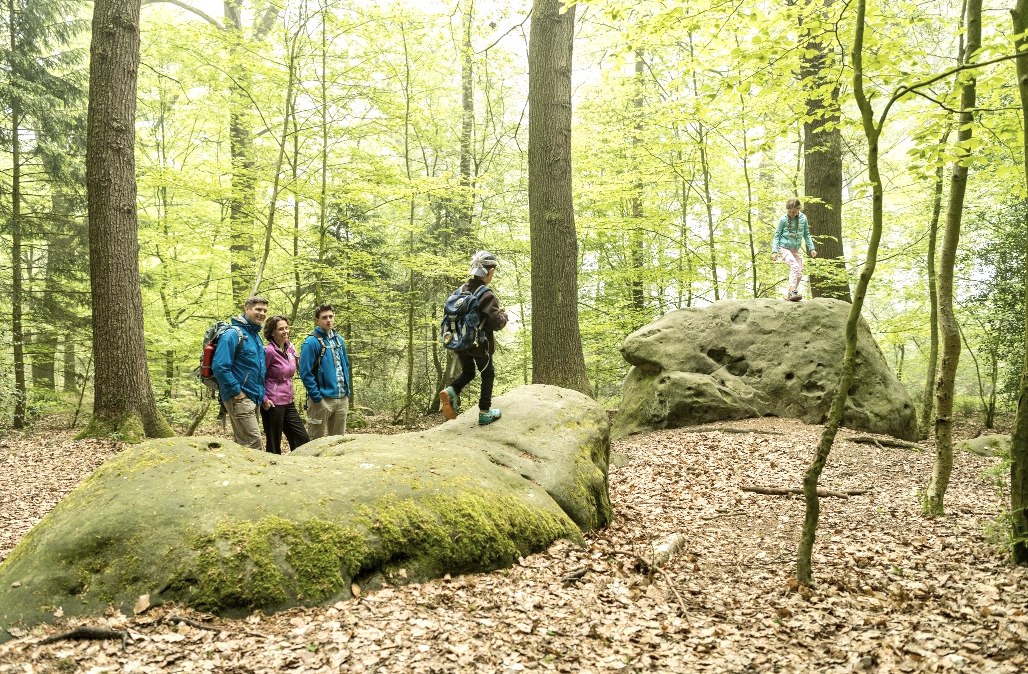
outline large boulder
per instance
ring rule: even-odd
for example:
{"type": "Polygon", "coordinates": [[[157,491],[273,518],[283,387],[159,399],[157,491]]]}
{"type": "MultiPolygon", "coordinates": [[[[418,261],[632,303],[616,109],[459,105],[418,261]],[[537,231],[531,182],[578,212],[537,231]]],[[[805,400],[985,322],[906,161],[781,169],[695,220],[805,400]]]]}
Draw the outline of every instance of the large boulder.
{"type": "MultiPolygon", "coordinates": [[[[646,430],[696,425],[713,421],[770,415],[796,418],[812,424],[824,423],[840,378],[845,349],[845,327],[850,305],[837,300],[818,299],[796,303],[771,300],[722,301],[706,307],[676,310],[627,336],[621,352],[632,366],[624,384],[623,401],[612,432],[615,438],[646,430]]],[[[858,326],[856,371],[843,416],[843,426],[913,440],[918,431],[913,406],[908,394],[892,372],[863,319],[858,326]]]]}
{"type": "Polygon", "coordinates": [[[250,450],[216,438],[177,438],[151,441],[127,450],[105,464],[71,493],[20,542],[0,569],[0,628],[28,626],[64,616],[101,612],[112,606],[129,613],[140,596],[149,595],[150,606],[172,601],[227,615],[333,602],[350,597],[353,583],[372,587],[504,566],[561,538],[581,540],[581,531],[607,525],[612,515],[606,484],[609,441],[606,412],[586,395],[552,386],[525,386],[497,399],[504,418],[490,426],[477,426],[477,409],[428,431],[389,436],[363,435],[323,438],[290,455],[278,456],[250,450]]]}

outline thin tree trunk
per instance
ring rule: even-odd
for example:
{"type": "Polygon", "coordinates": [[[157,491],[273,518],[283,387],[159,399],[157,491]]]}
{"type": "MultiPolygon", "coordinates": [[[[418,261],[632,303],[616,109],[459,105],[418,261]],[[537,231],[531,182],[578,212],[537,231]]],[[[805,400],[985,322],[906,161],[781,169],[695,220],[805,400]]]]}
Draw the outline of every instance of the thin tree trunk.
{"type": "Polygon", "coordinates": [[[71,393],[78,391],[77,378],[76,348],[74,340],[70,335],[66,335],[63,341],[63,370],[62,374],[63,388],[64,392],[71,393]]]}
{"type": "MultiPolygon", "coordinates": [[[[926,261],[930,311],[930,346],[919,427],[920,439],[927,439],[934,424],[933,418],[934,406],[934,392],[938,363],[939,340],[938,323],[938,294],[936,261],[938,228],[942,207],[942,200],[944,181],[944,170],[941,162],[936,169],[932,217],[929,228],[928,249],[926,261]]],[[[947,129],[940,140],[939,145],[940,154],[948,141],[950,129],[947,129]]]]}
{"type": "MultiPolygon", "coordinates": [[[[15,403],[13,419],[13,428],[20,429],[25,426],[27,409],[27,390],[25,372],[24,339],[23,328],[22,232],[21,201],[21,168],[20,143],[21,103],[16,92],[12,86],[11,115],[12,191],[11,217],[12,239],[11,261],[12,267],[12,281],[11,292],[13,363],[15,382],[15,403]]],[[[12,58],[18,53],[17,28],[17,10],[14,0],[8,0],[10,43],[12,58]]],[[[14,62],[11,62],[11,78],[17,78],[18,74],[14,62]]]]}
{"type": "Polygon", "coordinates": [[[883,224],[883,189],[878,165],[879,153],[878,143],[885,115],[877,128],[874,122],[872,109],[863,89],[863,41],[866,0],[858,0],[855,36],[852,55],[854,91],[868,145],[868,179],[872,186],[872,227],[865,264],[859,277],[845,330],[845,353],[839,386],[834,397],[824,429],[813,459],[805,472],[803,482],[805,505],[805,514],[797,557],[797,582],[808,587],[812,582],[811,560],[820,512],[818,481],[827,461],[845,410],[845,405],[854,376],[857,346],[857,329],[866,293],[876,265],[883,224]]]}
{"type": "Polygon", "coordinates": [[[747,132],[749,127],[746,118],[746,97],[740,93],[740,107],[742,122],[742,146],[743,150],[742,163],[743,174],[746,187],[746,224],[750,257],[751,277],[751,291],[753,299],[758,297],[758,274],[757,253],[755,241],[753,216],[755,207],[753,193],[753,188],[749,170],[749,156],[747,132]]]}
{"type": "Polygon", "coordinates": [[[321,110],[321,137],[322,143],[321,152],[319,214],[319,233],[317,257],[317,265],[315,273],[315,304],[319,305],[323,302],[324,292],[324,272],[326,249],[327,219],[328,150],[328,140],[329,136],[328,119],[327,84],[327,2],[323,0],[321,8],[322,13],[321,26],[321,61],[320,84],[321,110]]]}
{"type": "MultiPolygon", "coordinates": [[[[950,478],[953,462],[952,434],[955,378],[961,349],[959,329],[953,305],[953,275],[960,234],[964,198],[966,190],[970,152],[966,145],[972,136],[973,116],[972,111],[976,102],[976,73],[966,72],[961,75],[964,83],[961,88],[961,108],[958,140],[961,156],[952,166],[945,227],[938,272],[939,324],[942,350],[939,376],[936,387],[936,418],[935,427],[936,459],[931,480],[923,496],[922,509],[926,516],[944,515],[944,497],[950,478]]],[[[966,12],[966,61],[970,62],[981,43],[981,0],[968,0],[966,12]]]]}
{"type": "Polygon", "coordinates": [[[285,96],[285,108],[279,144],[277,159],[274,170],[273,183],[265,231],[263,251],[255,272],[252,294],[257,296],[270,253],[278,198],[280,189],[282,167],[285,160],[290,123],[294,110],[294,88],[296,64],[296,54],[299,43],[299,32],[293,36],[287,64],[288,72],[285,96]]]}
{"type": "Polygon", "coordinates": [[[635,72],[634,85],[636,89],[633,105],[635,117],[632,141],[632,161],[634,165],[634,176],[631,200],[631,217],[633,225],[629,233],[629,255],[631,262],[629,289],[631,306],[639,315],[639,320],[644,323],[645,302],[644,287],[642,276],[644,272],[645,260],[643,234],[643,192],[644,188],[640,158],[643,152],[643,142],[641,136],[645,102],[643,91],[645,68],[644,54],[642,50],[635,50],[635,72]]]}

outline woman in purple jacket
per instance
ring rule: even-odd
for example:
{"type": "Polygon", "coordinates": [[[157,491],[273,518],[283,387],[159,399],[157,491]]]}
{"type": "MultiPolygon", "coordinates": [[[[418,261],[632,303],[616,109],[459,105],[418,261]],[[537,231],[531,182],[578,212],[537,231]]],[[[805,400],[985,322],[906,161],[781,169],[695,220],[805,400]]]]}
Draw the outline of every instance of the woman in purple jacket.
{"type": "Polygon", "coordinates": [[[281,455],[281,437],[284,431],[292,452],[310,440],[294,402],[294,389],[292,381],[297,369],[297,355],[289,339],[290,326],[287,317],[279,315],[267,318],[264,328],[266,365],[265,394],[261,411],[268,452],[281,455]]]}

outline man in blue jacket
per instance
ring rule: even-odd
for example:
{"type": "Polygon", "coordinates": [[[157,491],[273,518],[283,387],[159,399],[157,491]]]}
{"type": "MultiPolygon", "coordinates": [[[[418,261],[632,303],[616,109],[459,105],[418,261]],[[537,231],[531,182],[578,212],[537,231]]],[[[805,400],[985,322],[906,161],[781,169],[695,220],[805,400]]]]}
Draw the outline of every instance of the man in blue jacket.
{"type": "Polygon", "coordinates": [[[262,450],[261,436],[258,420],[258,411],[264,396],[266,367],[264,347],[259,331],[268,311],[268,300],[254,295],[245,301],[243,314],[231,319],[231,328],[226,330],[219,339],[212,361],[212,369],[219,386],[221,399],[226,408],[232,427],[235,442],[240,445],[262,450]]]}
{"type": "Polygon", "coordinates": [[[308,395],[307,426],[308,436],[313,439],[328,435],[344,435],[346,430],[346,420],[352,388],[349,358],[344,340],[334,329],[334,310],[331,305],[323,304],[315,309],[316,328],[302,343],[298,371],[308,395]]]}

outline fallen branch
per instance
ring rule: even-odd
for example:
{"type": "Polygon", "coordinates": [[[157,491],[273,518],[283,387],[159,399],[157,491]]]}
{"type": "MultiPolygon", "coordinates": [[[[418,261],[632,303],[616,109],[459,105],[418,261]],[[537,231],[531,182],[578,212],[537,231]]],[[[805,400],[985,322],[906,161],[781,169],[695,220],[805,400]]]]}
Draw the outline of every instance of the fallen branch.
{"type": "Polygon", "coordinates": [[[721,428],[713,427],[698,427],[696,428],[685,428],[679,429],[684,432],[693,433],[707,433],[720,432],[728,434],[744,434],[767,435],[786,435],[781,431],[756,429],[757,428],[747,428],[725,427],[721,428]]]}
{"type": "Polygon", "coordinates": [[[165,620],[172,623],[181,623],[189,626],[193,628],[215,632],[220,631],[220,629],[183,616],[172,615],[166,617],[165,620]]]}
{"type": "Polygon", "coordinates": [[[640,570],[652,579],[654,575],[659,574],[665,581],[675,597],[679,607],[681,615],[685,621],[687,625],[690,624],[688,618],[688,606],[672,580],[665,570],[651,563],[634,553],[630,553],[622,552],[622,553],[634,558],[640,570]]]}
{"type": "Polygon", "coordinates": [[[665,565],[685,546],[687,539],[683,534],[676,533],[661,540],[653,545],[652,554],[652,567],[659,569],[665,565]]]}
{"type": "Polygon", "coordinates": [[[561,578],[561,581],[566,584],[576,582],[584,577],[588,571],[588,566],[582,566],[571,571],[561,578]]]}
{"type": "Polygon", "coordinates": [[[80,626],[69,631],[45,638],[36,643],[37,646],[50,644],[65,640],[102,640],[117,639],[121,640],[123,648],[127,647],[128,635],[127,631],[121,631],[107,628],[84,626],[80,626]]]}
{"type": "MultiPolygon", "coordinates": [[[[802,488],[795,487],[791,488],[785,487],[770,487],[751,485],[740,485],[741,491],[770,495],[801,495],[804,493],[802,488]]],[[[816,494],[820,497],[828,497],[847,498],[851,496],[861,495],[869,492],[871,488],[864,488],[862,489],[836,490],[818,489],[816,494]]]]}
{"type": "Polygon", "coordinates": [[[904,441],[886,438],[877,438],[869,436],[854,436],[845,439],[853,443],[874,445],[880,448],[889,447],[907,449],[920,451],[923,449],[919,444],[904,441]]]}
{"type": "Polygon", "coordinates": [[[689,625],[687,605],[684,599],[671,579],[665,570],[661,569],[655,570],[662,576],[676,598],[680,608],[681,614],[687,625],[689,625]]]}

